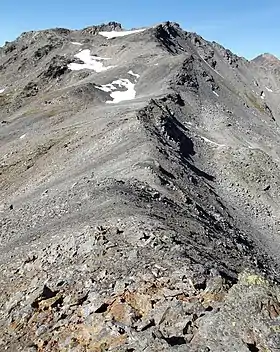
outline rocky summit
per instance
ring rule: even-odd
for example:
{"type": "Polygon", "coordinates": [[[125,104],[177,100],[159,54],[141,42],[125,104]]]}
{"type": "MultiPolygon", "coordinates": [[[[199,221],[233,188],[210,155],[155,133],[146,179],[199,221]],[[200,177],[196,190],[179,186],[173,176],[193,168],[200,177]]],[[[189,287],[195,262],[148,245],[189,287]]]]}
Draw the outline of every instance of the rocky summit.
{"type": "Polygon", "coordinates": [[[279,211],[280,195],[280,61],[267,53],[250,62],[215,42],[208,42],[195,33],[185,32],[177,23],[167,22],[150,27],[125,31],[119,23],[110,23],[74,31],[62,28],[23,33],[20,37],[0,48],[0,213],[1,229],[0,258],[0,351],[99,352],[108,351],[129,352],[148,351],[237,352],[277,352],[280,347],[280,215],[279,211]]]}

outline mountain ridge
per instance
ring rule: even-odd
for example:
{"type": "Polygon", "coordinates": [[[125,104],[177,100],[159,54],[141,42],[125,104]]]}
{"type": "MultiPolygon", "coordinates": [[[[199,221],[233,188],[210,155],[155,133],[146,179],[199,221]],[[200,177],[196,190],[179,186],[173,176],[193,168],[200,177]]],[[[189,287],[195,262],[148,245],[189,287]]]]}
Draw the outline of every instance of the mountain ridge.
{"type": "MultiPolygon", "coordinates": [[[[123,27],[120,22],[111,21],[107,23],[102,23],[98,25],[88,26],[84,28],[76,29],[70,29],[61,27],[57,27],[50,29],[46,28],[33,31],[26,31],[20,34],[16,39],[4,42],[2,46],[3,47],[8,44],[16,41],[26,34],[37,33],[44,33],[50,31],[65,33],[69,34],[72,32],[88,31],[92,31],[92,34],[96,34],[100,31],[115,31],[113,30],[122,31],[129,31],[129,29],[123,27]]],[[[178,22],[163,21],[158,23],[151,26],[145,26],[140,28],[154,28],[158,26],[166,24],[170,24],[188,33],[192,33],[198,35],[197,33],[183,29],[178,22]]],[[[249,61],[254,61],[262,57],[270,57],[270,59],[279,59],[271,53],[266,52],[258,55],[254,58],[249,61]]],[[[224,49],[232,52],[232,50],[228,49],[213,40],[212,43],[222,47],[224,49]]],[[[133,27],[131,30],[138,29],[133,27]]],[[[244,56],[239,56],[244,58],[244,56]]]]}
{"type": "Polygon", "coordinates": [[[279,177],[280,119],[277,94],[280,88],[278,73],[269,67],[265,69],[194,33],[185,31],[177,24],[168,21],[152,27],[125,31],[117,21],[72,31],[61,29],[25,33],[0,49],[0,70],[1,240],[1,346],[9,351],[81,351],[85,350],[162,351],[226,351],[277,350],[280,336],[275,326],[280,311],[279,292],[279,177]]]}

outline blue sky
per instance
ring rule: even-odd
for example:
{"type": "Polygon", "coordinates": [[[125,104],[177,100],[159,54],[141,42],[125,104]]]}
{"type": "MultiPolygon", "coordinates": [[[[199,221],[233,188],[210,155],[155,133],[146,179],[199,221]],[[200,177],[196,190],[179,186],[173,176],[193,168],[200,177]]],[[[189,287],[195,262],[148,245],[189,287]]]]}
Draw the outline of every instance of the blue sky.
{"type": "Polygon", "coordinates": [[[54,27],[83,28],[90,25],[114,20],[122,23],[125,28],[145,26],[168,20],[179,22],[184,29],[196,32],[209,40],[215,40],[236,53],[249,59],[263,52],[269,52],[280,57],[280,47],[279,43],[280,31],[280,0],[274,0],[148,0],[27,0],[0,0],[0,44],[7,40],[13,40],[24,31],[54,27]]]}

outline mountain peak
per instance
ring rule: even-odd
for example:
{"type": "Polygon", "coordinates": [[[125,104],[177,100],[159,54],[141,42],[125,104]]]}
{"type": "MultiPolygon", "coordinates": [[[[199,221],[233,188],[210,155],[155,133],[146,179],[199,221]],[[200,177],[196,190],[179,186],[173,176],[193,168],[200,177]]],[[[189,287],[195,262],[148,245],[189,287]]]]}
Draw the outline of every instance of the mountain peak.
{"type": "Polygon", "coordinates": [[[259,65],[264,66],[271,66],[280,65],[280,61],[275,55],[268,53],[263,53],[252,60],[252,62],[253,62],[259,65]]]}
{"type": "Polygon", "coordinates": [[[270,53],[265,53],[260,56],[264,57],[268,59],[275,60],[279,60],[276,56],[270,53]]]}

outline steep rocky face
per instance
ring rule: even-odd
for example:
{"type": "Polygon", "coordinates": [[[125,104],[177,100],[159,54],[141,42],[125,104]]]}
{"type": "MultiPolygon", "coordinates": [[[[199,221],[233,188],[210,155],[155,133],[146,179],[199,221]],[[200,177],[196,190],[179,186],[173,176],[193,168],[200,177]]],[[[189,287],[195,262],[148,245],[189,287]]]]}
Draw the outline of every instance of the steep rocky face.
{"type": "Polygon", "coordinates": [[[280,82],[277,70],[266,65],[259,59],[249,62],[214,42],[210,43],[196,34],[183,31],[177,23],[167,22],[150,28],[126,31],[117,22],[110,23],[75,31],[61,28],[26,33],[0,49],[0,140],[1,250],[0,263],[1,349],[9,351],[243,351],[278,351],[279,345],[279,213],[279,98],[280,82]]]}

